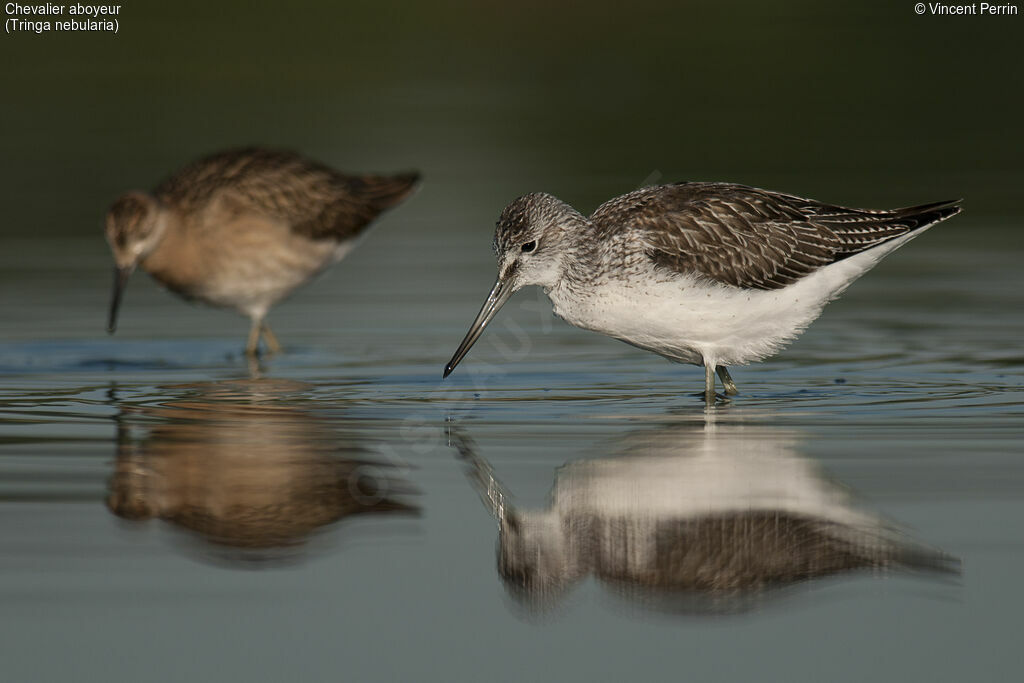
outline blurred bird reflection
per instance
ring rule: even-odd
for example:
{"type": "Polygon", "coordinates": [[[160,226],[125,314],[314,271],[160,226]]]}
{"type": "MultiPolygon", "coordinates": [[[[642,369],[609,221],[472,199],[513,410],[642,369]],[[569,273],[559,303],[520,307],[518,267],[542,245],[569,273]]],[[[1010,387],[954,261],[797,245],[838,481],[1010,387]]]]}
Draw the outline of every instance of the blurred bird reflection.
{"type": "Polygon", "coordinates": [[[207,559],[243,563],[295,560],[315,533],[355,515],[403,514],[418,515],[418,508],[405,500],[414,492],[394,476],[392,467],[368,457],[369,453],[350,437],[341,440],[340,434],[325,420],[282,399],[297,391],[296,383],[271,380],[250,380],[176,387],[192,396],[153,407],[124,407],[118,417],[118,441],[115,471],[110,481],[107,507],[118,517],[133,520],[161,519],[184,531],[207,559]],[[144,438],[136,439],[131,432],[144,429],[144,438]]]}
{"type": "Polygon", "coordinates": [[[676,612],[725,612],[749,609],[782,588],[810,580],[865,570],[896,570],[959,574],[959,560],[909,540],[882,519],[854,506],[846,489],[825,477],[814,462],[798,454],[799,434],[765,426],[709,425],[678,425],[628,434],[619,456],[570,462],[557,470],[548,506],[542,509],[519,509],[470,439],[453,432],[451,439],[467,466],[467,474],[499,524],[498,572],[510,595],[530,610],[543,610],[555,604],[586,577],[593,576],[617,597],[650,610],[676,612]]]}

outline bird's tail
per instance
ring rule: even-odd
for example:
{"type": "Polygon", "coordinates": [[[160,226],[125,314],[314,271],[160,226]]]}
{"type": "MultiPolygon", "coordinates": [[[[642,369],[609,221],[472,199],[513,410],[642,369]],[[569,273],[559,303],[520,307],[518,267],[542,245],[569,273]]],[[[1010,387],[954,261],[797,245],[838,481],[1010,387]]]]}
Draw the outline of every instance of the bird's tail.
{"type": "Polygon", "coordinates": [[[362,197],[374,206],[378,211],[382,211],[398,204],[410,195],[416,187],[421,177],[418,172],[413,171],[390,175],[375,175],[363,176],[353,179],[353,189],[362,197]]]}
{"type": "Polygon", "coordinates": [[[908,225],[910,231],[929,226],[947,219],[961,212],[961,205],[962,199],[955,199],[892,210],[894,220],[908,225]]]}
{"type": "Polygon", "coordinates": [[[840,247],[836,254],[836,261],[841,260],[887,243],[910,236],[959,213],[961,200],[956,199],[891,210],[852,210],[845,214],[832,217],[822,221],[834,231],[840,242],[840,247]]]}

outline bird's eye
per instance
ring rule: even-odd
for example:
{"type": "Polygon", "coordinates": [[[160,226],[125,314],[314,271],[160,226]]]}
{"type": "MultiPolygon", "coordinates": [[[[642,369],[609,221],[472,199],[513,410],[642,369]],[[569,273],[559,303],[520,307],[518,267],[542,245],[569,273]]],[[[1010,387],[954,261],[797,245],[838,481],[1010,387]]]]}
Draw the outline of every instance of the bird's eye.
{"type": "Polygon", "coordinates": [[[522,245],[521,250],[522,252],[527,253],[534,251],[537,245],[537,240],[533,240],[522,245]]]}

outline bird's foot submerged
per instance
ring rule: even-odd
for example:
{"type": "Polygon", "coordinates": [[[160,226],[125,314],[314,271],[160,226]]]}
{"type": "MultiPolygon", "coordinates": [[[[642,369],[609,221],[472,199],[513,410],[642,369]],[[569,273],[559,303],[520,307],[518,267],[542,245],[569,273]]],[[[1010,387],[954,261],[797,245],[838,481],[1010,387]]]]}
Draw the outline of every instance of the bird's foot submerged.
{"type": "Polygon", "coordinates": [[[691,395],[706,402],[708,406],[713,406],[730,404],[732,401],[731,397],[727,396],[727,395],[715,392],[709,395],[705,392],[698,392],[691,395]]]}
{"type": "Polygon", "coordinates": [[[708,363],[705,367],[705,389],[702,395],[707,403],[712,404],[719,400],[729,402],[731,396],[738,394],[739,392],[728,371],[725,366],[716,366],[708,363]],[[717,394],[715,390],[715,375],[716,371],[721,380],[725,394],[723,395],[717,394]]]}
{"type": "Polygon", "coordinates": [[[276,355],[282,351],[282,347],[279,342],[276,336],[267,324],[261,320],[254,320],[250,330],[245,350],[246,355],[251,358],[256,358],[260,356],[260,341],[261,335],[264,342],[268,356],[276,355]]]}
{"type": "Polygon", "coordinates": [[[725,366],[717,366],[716,371],[722,383],[725,394],[731,396],[739,393],[738,389],[732,379],[730,374],[725,366]]]}
{"type": "Polygon", "coordinates": [[[263,338],[268,352],[271,356],[279,353],[282,351],[282,347],[277,338],[270,328],[265,322],[261,324],[263,338]]]}

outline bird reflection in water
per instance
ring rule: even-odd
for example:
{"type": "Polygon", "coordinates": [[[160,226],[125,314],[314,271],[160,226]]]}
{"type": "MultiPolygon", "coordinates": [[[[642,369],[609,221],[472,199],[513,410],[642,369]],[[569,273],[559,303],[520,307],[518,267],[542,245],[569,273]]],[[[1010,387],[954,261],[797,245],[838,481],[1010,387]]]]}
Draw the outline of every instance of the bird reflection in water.
{"type": "Polygon", "coordinates": [[[117,460],[106,503],[116,516],[132,520],[161,519],[186,532],[207,559],[245,563],[296,560],[315,533],[352,516],[387,514],[418,515],[418,508],[405,500],[414,492],[393,474],[394,468],[368,458],[368,453],[350,438],[345,440],[324,420],[282,399],[298,390],[297,383],[266,379],[185,386],[192,396],[153,407],[126,407],[118,417],[117,460]],[[147,433],[140,441],[132,438],[132,427],[146,427],[147,433]]]}
{"type": "Polygon", "coordinates": [[[571,462],[558,469],[546,509],[520,510],[469,439],[454,432],[450,437],[467,467],[467,474],[499,524],[498,572],[512,598],[533,612],[556,605],[574,586],[590,575],[630,604],[658,611],[716,613],[750,609],[783,588],[814,579],[863,571],[916,571],[950,575],[959,574],[959,560],[909,540],[882,519],[855,507],[843,487],[827,479],[814,462],[797,454],[798,434],[773,428],[707,424],[703,426],[679,425],[629,435],[620,456],[571,462]]]}

